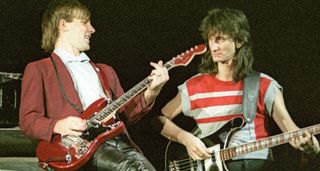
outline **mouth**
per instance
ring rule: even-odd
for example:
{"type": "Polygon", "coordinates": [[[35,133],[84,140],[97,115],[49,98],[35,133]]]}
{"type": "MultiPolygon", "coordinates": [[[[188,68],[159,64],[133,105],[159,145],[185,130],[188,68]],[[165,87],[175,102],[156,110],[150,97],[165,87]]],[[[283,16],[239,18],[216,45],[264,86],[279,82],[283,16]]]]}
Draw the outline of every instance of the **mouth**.
{"type": "Polygon", "coordinates": [[[213,56],[216,57],[220,57],[223,53],[213,53],[213,56]]]}
{"type": "Polygon", "coordinates": [[[90,42],[91,35],[87,35],[86,34],[85,39],[90,42]]]}

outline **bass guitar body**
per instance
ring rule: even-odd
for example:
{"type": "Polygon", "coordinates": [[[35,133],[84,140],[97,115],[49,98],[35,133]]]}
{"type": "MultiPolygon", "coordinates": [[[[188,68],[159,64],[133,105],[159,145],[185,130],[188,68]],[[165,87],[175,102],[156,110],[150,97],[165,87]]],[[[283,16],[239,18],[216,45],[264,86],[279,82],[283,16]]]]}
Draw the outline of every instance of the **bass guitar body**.
{"type": "Polygon", "coordinates": [[[224,160],[221,160],[221,147],[223,147],[225,141],[227,144],[230,134],[231,134],[239,129],[245,125],[244,121],[242,117],[235,117],[227,122],[219,129],[213,131],[214,133],[206,137],[201,139],[202,141],[211,152],[210,158],[203,160],[193,160],[188,154],[186,147],[178,143],[170,141],[167,146],[166,153],[166,169],[170,171],[223,171],[224,166],[225,168],[224,160]],[[224,142],[218,137],[223,134],[224,142]]]}
{"type": "Polygon", "coordinates": [[[185,146],[182,145],[174,142],[169,142],[166,156],[167,162],[167,170],[170,171],[222,171],[223,169],[222,162],[220,159],[219,153],[218,153],[220,149],[220,144],[213,145],[213,144],[210,140],[206,139],[202,139],[202,140],[213,154],[209,159],[203,160],[194,160],[188,156],[187,150],[186,150],[185,146]]]}

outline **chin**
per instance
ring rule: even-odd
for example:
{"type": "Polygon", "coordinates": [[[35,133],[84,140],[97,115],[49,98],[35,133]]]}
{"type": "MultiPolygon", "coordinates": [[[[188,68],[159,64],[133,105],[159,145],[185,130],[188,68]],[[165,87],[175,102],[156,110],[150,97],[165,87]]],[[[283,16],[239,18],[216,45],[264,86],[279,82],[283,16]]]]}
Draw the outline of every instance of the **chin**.
{"type": "Polygon", "coordinates": [[[81,48],[81,51],[86,51],[90,50],[90,46],[86,47],[81,48]]]}
{"type": "Polygon", "coordinates": [[[213,57],[213,62],[221,62],[222,60],[214,58],[213,57]]]}

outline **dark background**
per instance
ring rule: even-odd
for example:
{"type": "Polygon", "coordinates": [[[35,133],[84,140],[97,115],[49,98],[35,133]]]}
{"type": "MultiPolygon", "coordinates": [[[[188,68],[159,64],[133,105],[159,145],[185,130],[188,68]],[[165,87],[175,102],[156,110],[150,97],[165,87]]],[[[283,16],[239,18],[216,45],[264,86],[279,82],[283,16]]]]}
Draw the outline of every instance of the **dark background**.
{"type": "MultiPolygon", "coordinates": [[[[97,29],[91,40],[91,50],[87,52],[92,61],[106,63],[114,67],[125,91],[132,87],[149,74],[152,69],[148,62],[161,60],[166,61],[197,44],[203,43],[198,30],[201,19],[206,15],[208,10],[213,7],[229,7],[243,10],[247,16],[251,26],[251,33],[254,43],[255,69],[274,77],[284,88],[284,95],[287,107],[293,119],[299,127],[303,127],[319,123],[320,119],[319,84],[320,65],[319,55],[320,32],[319,25],[320,17],[318,1],[303,1],[299,0],[283,1],[273,0],[269,1],[233,0],[132,0],[81,0],[92,11],[92,25],[97,29]]],[[[48,56],[40,48],[41,30],[40,26],[42,14],[46,7],[48,0],[0,0],[0,44],[0,72],[22,73],[27,63],[48,56]]],[[[151,118],[157,115],[160,108],[177,93],[176,86],[180,84],[195,73],[201,56],[195,58],[189,66],[176,68],[170,71],[171,78],[164,88],[153,111],[136,125],[129,128],[132,137],[142,149],[147,157],[159,170],[163,170],[163,162],[165,145],[167,141],[151,128],[151,118]]],[[[301,154],[286,144],[275,148],[282,167],[295,167],[300,163],[301,154]]],[[[8,116],[8,112],[2,109],[0,117],[8,116]]],[[[10,81],[14,87],[19,87],[19,81],[10,81]]],[[[271,132],[280,133],[274,125],[271,132]]],[[[12,118],[18,114],[15,109],[12,113],[12,118]]]]}

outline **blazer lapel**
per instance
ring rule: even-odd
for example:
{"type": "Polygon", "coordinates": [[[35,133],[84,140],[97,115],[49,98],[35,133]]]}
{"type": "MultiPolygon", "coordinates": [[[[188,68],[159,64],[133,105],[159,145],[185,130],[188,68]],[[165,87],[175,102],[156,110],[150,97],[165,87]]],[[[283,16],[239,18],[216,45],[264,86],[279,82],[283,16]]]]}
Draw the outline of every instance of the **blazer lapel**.
{"type": "Polygon", "coordinates": [[[68,99],[80,109],[83,111],[83,107],[78,94],[76,90],[71,76],[68,70],[60,58],[54,53],[51,54],[53,55],[51,55],[56,65],[58,74],[62,85],[66,95],[68,99]]]}

